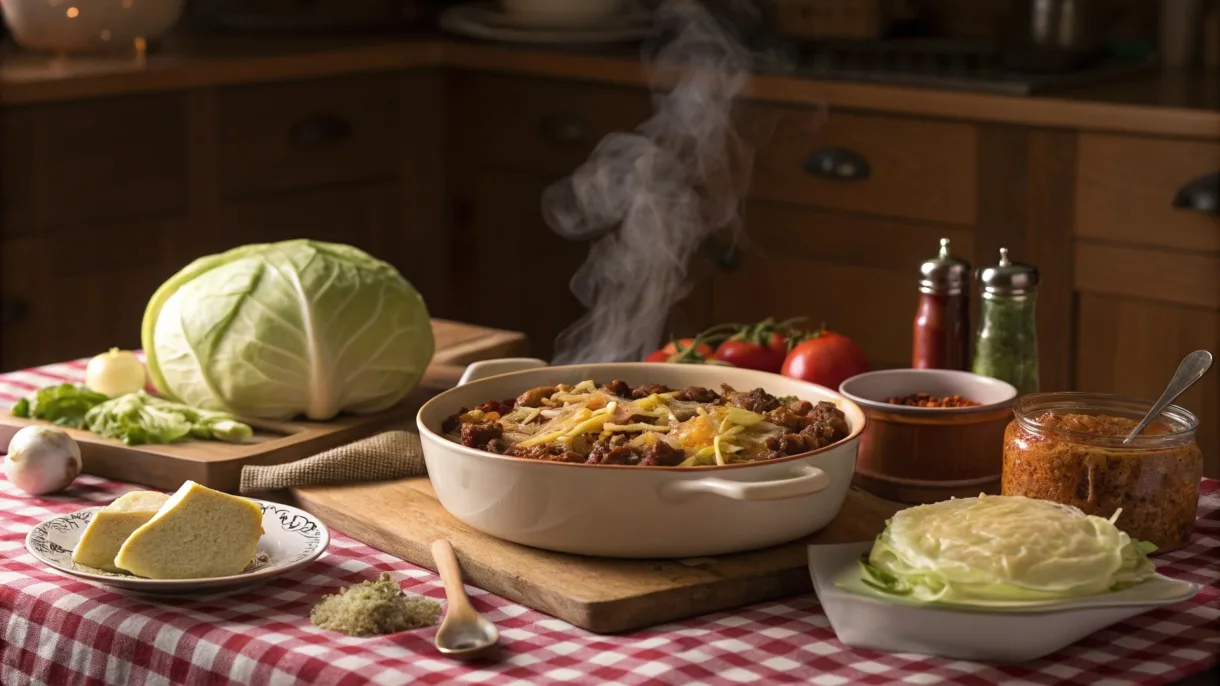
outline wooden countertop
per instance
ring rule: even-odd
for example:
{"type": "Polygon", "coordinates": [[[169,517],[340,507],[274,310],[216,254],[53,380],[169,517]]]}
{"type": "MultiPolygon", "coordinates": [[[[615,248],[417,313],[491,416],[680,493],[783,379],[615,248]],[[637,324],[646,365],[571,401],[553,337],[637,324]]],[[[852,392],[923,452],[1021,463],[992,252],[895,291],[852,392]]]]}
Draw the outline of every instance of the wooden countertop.
{"type": "MultiPolygon", "coordinates": [[[[557,77],[633,86],[645,84],[650,75],[633,50],[580,51],[498,45],[424,35],[415,37],[321,37],[177,36],[143,59],[73,58],[67,61],[21,51],[10,44],[0,49],[0,104],[15,105],[343,74],[353,72],[441,66],[495,72],[557,77]]],[[[747,88],[747,97],[779,102],[1044,127],[1118,131],[1130,133],[1187,137],[1220,141],[1220,74],[1154,72],[1105,85],[1071,89],[1049,95],[1015,96],[813,79],[790,75],[757,74],[747,88]]]]}

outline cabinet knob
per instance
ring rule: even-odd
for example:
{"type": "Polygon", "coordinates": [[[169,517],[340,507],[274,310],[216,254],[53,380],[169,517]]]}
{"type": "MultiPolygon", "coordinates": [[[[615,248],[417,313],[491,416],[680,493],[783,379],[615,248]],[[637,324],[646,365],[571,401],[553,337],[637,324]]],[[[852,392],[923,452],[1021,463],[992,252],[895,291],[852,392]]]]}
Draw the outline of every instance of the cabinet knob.
{"type": "Polygon", "coordinates": [[[17,298],[6,298],[0,298],[0,326],[6,327],[16,323],[23,319],[28,312],[28,306],[24,300],[17,298]]]}
{"type": "Polygon", "coordinates": [[[810,174],[836,180],[851,181],[867,179],[871,173],[871,168],[866,158],[859,154],[846,148],[830,146],[815,151],[806,161],[804,167],[805,171],[810,174]]]}
{"type": "Polygon", "coordinates": [[[1173,208],[1220,215],[1220,170],[1194,179],[1186,183],[1176,194],[1173,200],[1173,208]]]}
{"type": "Polygon", "coordinates": [[[288,135],[289,144],[294,148],[302,150],[308,150],[334,144],[350,136],[352,129],[351,124],[341,117],[329,114],[315,114],[297,121],[290,128],[288,135]]]}
{"type": "Polygon", "coordinates": [[[545,136],[557,142],[566,143],[574,143],[585,139],[589,134],[589,125],[582,116],[571,114],[554,114],[543,118],[541,125],[542,131],[545,136]]]}

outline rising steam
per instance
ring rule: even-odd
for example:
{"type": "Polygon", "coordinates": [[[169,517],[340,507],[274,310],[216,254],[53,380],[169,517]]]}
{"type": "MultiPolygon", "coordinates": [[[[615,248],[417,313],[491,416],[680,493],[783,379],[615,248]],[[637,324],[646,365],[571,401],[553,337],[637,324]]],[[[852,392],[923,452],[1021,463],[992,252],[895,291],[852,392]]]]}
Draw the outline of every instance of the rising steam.
{"type": "Polygon", "coordinates": [[[738,230],[739,204],[747,185],[753,152],[734,131],[731,117],[733,100],[747,83],[753,61],[750,51],[700,3],[693,0],[666,0],[657,11],[657,20],[673,34],[656,54],[653,84],[655,114],[633,132],[608,135],[573,175],[545,190],[542,206],[545,219],[556,233],[574,240],[594,239],[588,258],[571,280],[572,291],[587,309],[586,314],[558,336],[553,362],[557,364],[639,360],[660,342],[669,310],[688,293],[687,268],[691,257],[709,235],[721,229],[738,230]]]}

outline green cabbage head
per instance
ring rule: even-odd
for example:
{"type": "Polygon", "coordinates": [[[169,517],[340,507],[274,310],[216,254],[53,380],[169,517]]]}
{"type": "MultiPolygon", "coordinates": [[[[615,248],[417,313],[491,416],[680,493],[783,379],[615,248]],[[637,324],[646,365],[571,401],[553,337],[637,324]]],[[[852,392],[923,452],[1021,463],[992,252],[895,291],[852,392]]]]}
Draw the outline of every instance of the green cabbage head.
{"type": "Polygon", "coordinates": [[[142,328],[142,342],[151,381],[162,394],[193,406],[252,418],[328,420],[341,413],[365,414],[391,408],[417,385],[435,350],[429,314],[421,296],[395,268],[351,246],[305,240],[294,240],[277,243],[248,245],[195,260],[161,286],[147,305],[142,328]]]}

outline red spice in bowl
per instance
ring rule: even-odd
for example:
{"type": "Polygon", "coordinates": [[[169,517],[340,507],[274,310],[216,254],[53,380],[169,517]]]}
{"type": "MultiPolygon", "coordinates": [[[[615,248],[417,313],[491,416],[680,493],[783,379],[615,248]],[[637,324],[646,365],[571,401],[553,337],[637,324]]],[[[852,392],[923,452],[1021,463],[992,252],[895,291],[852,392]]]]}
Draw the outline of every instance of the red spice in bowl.
{"type": "Polygon", "coordinates": [[[980,405],[980,403],[955,394],[951,396],[933,396],[927,393],[918,393],[901,397],[889,397],[886,402],[890,404],[917,407],[940,408],[954,408],[976,406],[980,405]]]}

